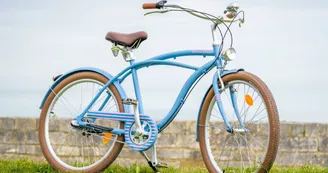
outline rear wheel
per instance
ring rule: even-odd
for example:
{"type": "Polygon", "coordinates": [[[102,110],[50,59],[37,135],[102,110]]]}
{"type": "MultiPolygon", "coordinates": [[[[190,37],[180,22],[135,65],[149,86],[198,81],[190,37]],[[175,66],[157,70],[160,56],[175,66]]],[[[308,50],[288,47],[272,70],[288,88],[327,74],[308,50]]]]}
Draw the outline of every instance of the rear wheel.
{"type": "MultiPolygon", "coordinates": [[[[92,72],[80,72],[67,77],[56,86],[48,97],[41,112],[39,126],[39,138],[42,151],[46,159],[52,167],[58,170],[68,172],[98,172],[107,168],[116,158],[122,149],[124,142],[124,136],[118,136],[105,132],[97,132],[90,130],[76,128],[71,125],[72,119],[78,116],[91,101],[98,92],[109,80],[102,75],[92,72]]],[[[114,112],[124,112],[122,100],[116,87],[112,84],[101,94],[99,98],[92,107],[91,110],[98,110],[114,112]]],[[[107,127],[118,128],[124,129],[124,123],[106,120],[88,119],[84,118],[84,121],[107,127]]]]}
{"type": "Polygon", "coordinates": [[[235,94],[236,102],[241,119],[249,131],[246,133],[241,133],[236,131],[231,133],[227,132],[226,128],[221,115],[218,109],[213,88],[208,93],[201,109],[201,115],[199,125],[199,132],[200,146],[203,159],[207,167],[210,172],[268,172],[271,168],[276,156],[279,140],[279,118],[277,108],[273,96],[263,81],[254,75],[246,72],[238,72],[238,73],[226,75],[223,79],[226,88],[221,91],[221,98],[224,110],[227,115],[228,121],[233,129],[243,129],[240,126],[234,110],[232,106],[231,92],[235,94]]]}

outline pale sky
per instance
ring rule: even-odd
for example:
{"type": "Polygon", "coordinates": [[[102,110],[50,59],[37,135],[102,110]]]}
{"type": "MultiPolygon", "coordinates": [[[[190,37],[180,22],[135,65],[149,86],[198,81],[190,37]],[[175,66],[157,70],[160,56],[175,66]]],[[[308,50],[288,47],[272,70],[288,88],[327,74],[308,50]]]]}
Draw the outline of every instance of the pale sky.
{"type": "MultiPolygon", "coordinates": [[[[211,49],[211,40],[210,23],[183,13],[175,13],[147,16],[143,16],[145,10],[141,9],[142,2],[157,2],[152,0],[144,1],[112,0],[90,1],[83,0],[67,1],[40,1],[30,0],[8,1],[0,0],[0,100],[1,116],[38,117],[40,112],[38,108],[45,93],[51,84],[52,76],[80,67],[89,66],[104,69],[113,75],[117,73],[128,65],[121,57],[114,58],[110,50],[112,44],[104,39],[107,31],[132,32],[143,30],[147,32],[149,37],[135,52],[139,61],[147,59],[156,55],[172,51],[188,49],[211,49]]],[[[328,26],[326,20],[328,16],[328,1],[320,0],[313,1],[303,0],[275,1],[251,0],[239,0],[240,8],[246,12],[246,23],[240,28],[236,26],[232,27],[235,42],[234,46],[237,51],[237,59],[228,65],[230,69],[242,67],[246,70],[255,74],[265,81],[273,93],[277,103],[281,121],[320,122],[328,123],[328,114],[325,108],[328,96],[326,70],[328,62],[327,50],[328,26]]],[[[162,119],[171,108],[180,89],[192,71],[163,66],[158,68],[151,68],[139,71],[139,76],[146,113],[156,119],[162,119]]],[[[196,120],[201,101],[208,87],[211,83],[212,72],[200,82],[191,95],[177,117],[180,120],[196,120]]],[[[225,8],[232,0],[169,0],[169,4],[176,4],[217,15],[222,15],[225,8]]],[[[210,58],[185,57],[182,61],[198,66],[210,60],[210,58]]],[[[130,81],[123,85],[129,96],[133,97],[133,88],[130,81]]]]}

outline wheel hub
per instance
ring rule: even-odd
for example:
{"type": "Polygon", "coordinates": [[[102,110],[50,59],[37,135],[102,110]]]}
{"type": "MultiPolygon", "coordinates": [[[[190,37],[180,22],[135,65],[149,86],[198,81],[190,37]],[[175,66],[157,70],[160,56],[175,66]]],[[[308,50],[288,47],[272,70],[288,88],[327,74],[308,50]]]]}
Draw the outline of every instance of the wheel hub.
{"type": "Polygon", "coordinates": [[[233,128],[232,130],[232,134],[236,133],[241,134],[245,134],[249,133],[249,130],[245,128],[233,128]]]}

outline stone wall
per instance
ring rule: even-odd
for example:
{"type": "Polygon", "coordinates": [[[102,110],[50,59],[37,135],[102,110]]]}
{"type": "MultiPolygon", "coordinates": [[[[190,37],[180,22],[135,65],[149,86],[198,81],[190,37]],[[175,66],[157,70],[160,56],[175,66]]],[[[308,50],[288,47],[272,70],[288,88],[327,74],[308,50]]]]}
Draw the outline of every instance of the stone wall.
{"type": "MultiPolygon", "coordinates": [[[[305,165],[314,164],[328,167],[328,124],[319,124],[307,123],[306,124],[281,122],[281,127],[279,152],[276,161],[276,165],[280,166],[301,165],[305,165]]],[[[196,137],[196,123],[193,121],[179,121],[171,123],[159,136],[157,144],[158,152],[158,158],[174,166],[203,166],[203,163],[198,142],[195,141],[196,137]]],[[[38,133],[38,119],[6,118],[0,118],[0,157],[6,159],[10,159],[27,158],[31,160],[45,161],[42,154],[39,146],[38,133]]],[[[134,163],[141,164],[147,164],[140,154],[130,150],[125,146],[115,163],[122,164],[130,164],[134,163]]],[[[257,131],[262,131],[260,126],[257,131]]]]}

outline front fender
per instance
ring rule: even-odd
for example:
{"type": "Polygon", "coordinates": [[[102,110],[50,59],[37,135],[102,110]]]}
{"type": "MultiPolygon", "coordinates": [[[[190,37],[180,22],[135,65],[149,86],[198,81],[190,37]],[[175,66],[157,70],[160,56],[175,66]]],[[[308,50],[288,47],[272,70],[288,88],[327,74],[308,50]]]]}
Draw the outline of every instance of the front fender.
{"type": "MultiPolygon", "coordinates": [[[[201,114],[201,110],[206,97],[211,89],[212,89],[213,85],[213,83],[206,92],[204,96],[200,106],[197,120],[196,125],[196,141],[199,142],[199,131],[198,126],[199,128],[199,122],[201,114]]],[[[239,68],[241,69],[236,69],[224,71],[221,75],[222,78],[227,75],[239,72],[240,71],[244,71],[244,69],[239,68]]]]}
{"type": "MultiPolygon", "coordinates": [[[[89,67],[81,67],[83,68],[78,68],[68,72],[62,75],[57,79],[55,81],[52,85],[48,90],[42,101],[42,102],[39,108],[42,109],[46,100],[53,89],[62,81],[69,76],[80,72],[94,72],[102,75],[110,80],[114,77],[105,71],[97,68],[89,67]]],[[[123,88],[119,82],[118,81],[114,81],[113,83],[117,89],[122,99],[127,98],[126,94],[123,88]]],[[[126,112],[130,110],[124,105],[124,109],[126,112]]]]}

